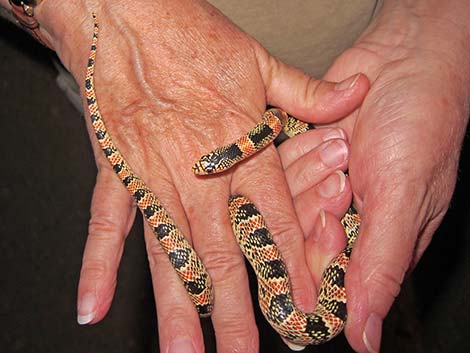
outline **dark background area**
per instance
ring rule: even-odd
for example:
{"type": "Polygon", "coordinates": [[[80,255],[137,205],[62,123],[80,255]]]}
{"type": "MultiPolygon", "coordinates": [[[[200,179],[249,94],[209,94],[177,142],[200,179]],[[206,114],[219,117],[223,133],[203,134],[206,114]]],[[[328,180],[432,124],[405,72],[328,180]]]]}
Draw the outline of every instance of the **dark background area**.
{"type": "MultiPolygon", "coordinates": [[[[94,326],[80,327],[76,322],[76,292],[83,250],[86,239],[90,202],[96,171],[83,119],[56,84],[56,72],[51,60],[52,54],[10,24],[0,21],[0,247],[1,284],[0,299],[2,329],[0,333],[0,352],[70,353],[79,352],[158,352],[155,308],[142,233],[142,223],[139,216],[128,239],[120,269],[116,294],[111,310],[102,322],[94,326]]],[[[470,295],[470,192],[468,184],[470,179],[470,140],[467,134],[460,165],[459,179],[451,207],[428,250],[416,269],[405,281],[401,293],[384,323],[382,352],[445,353],[470,353],[469,333],[470,295]]],[[[261,338],[261,352],[290,352],[267,325],[262,317],[258,315],[261,338]]],[[[353,352],[342,336],[323,346],[309,348],[304,352],[353,352]]],[[[213,334],[209,319],[203,322],[207,352],[215,352],[213,334]]]]}

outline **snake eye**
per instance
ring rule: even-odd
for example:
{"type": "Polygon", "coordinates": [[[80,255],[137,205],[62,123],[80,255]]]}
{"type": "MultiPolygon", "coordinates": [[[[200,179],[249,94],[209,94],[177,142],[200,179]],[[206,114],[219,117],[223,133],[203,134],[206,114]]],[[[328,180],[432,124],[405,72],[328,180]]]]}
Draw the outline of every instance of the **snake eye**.
{"type": "Polygon", "coordinates": [[[216,171],[216,167],[217,165],[215,160],[214,162],[214,157],[211,155],[209,155],[205,158],[201,159],[201,165],[205,173],[210,174],[215,172],[216,171]]]}
{"type": "Polygon", "coordinates": [[[204,166],[205,171],[208,173],[213,173],[215,169],[215,164],[210,162],[208,163],[204,166]]]}
{"type": "Polygon", "coordinates": [[[206,156],[205,156],[199,160],[193,167],[193,172],[198,175],[204,175],[211,174],[215,172],[216,172],[217,166],[216,168],[217,164],[216,163],[206,156]]]}

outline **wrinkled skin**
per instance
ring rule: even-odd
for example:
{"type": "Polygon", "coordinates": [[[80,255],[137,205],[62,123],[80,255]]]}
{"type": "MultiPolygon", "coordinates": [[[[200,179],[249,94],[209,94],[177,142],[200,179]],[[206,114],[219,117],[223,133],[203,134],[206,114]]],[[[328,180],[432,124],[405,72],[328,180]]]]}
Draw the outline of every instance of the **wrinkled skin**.
{"type": "Polygon", "coordinates": [[[360,110],[337,124],[345,129],[350,137],[351,148],[350,165],[350,179],[355,198],[355,203],[363,219],[362,230],[355,246],[346,280],[348,295],[348,320],[345,333],[351,345],[357,352],[378,351],[382,321],[399,292],[405,274],[414,267],[421,257],[448,208],[454,188],[460,151],[469,116],[469,32],[456,12],[470,11],[469,2],[453,1],[448,10],[446,5],[421,6],[424,2],[418,2],[415,8],[405,8],[387,1],[380,15],[353,47],[341,55],[327,73],[326,79],[339,80],[356,71],[362,71],[372,80],[371,88],[360,110]],[[438,18],[441,13],[446,18],[438,18]]]}
{"type": "MultiPolygon", "coordinates": [[[[215,283],[217,298],[213,319],[219,352],[257,352],[258,342],[243,261],[231,238],[225,203],[230,193],[242,193],[252,198],[265,216],[286,259],[293,280],[295,300],[305,309],[312,308],[317,279],[328,258],[343,245],[337,219],[350,201],[351,185],[364,222],[346,279],[349,318],[346,328],[347,339],[357,352],[378,351],[382,321],[398,293],[405,273],[417,263],[448,207],[455,182],[459,152],[469,113],[469,29],[461,15],[469,12],[466,0],[438,1],[386,1],[380,15],[357,42],[337,60],[326,75],[326,80],[341,81],[360,71],[366,73],[373,83],[361,109],[355,111],[369,85],[362,76],[352,88],[340,91],[325,83],[321,84],[278,62],[203,1],[125,2],[77,1],[65,8],[53,5],[58,0],[48,0],[37,13],[59,56],[81,84],[91,30],[90,11],[99,12],[102,28],[96,75],[98,99],[112,135],[135,169],[155,190],[207,264],[215,283]],[[189,170],[198,156],[240,135],[256,123],[267,103],[284,108],[299,118],[325,124],[334,121],[345,130],[351,143],[350,181],[334,171],[348,168],[346,136],[336,129],[338,140],[323,142],[328,130],[312,132],[288,142],[279,149],[280,158],[272,147],[223,177],[198,179],[189,170]],[[325,164],[325,146],[335,144],[342,147],[325,164]],[[306,263],[312,273],[306,276],[306,263]]],[[[119,261],[135,208],[93,141],[99,171],[92,207],[92,216],[79,289],[79,312],[95,323],[103,318],[112,300],[119,261]]],[[[202,337],[197,317],[148,228],[145,232],[159,319],[160,346],[164,352],[191,347],[194,351],[203,352],[202,337]]]]}
{"type": "MultiPolygon", "coordinates": [[[[217,352],[258,352],[258,337],[249,290],[244,260],[233,238],[227,208],[228,195],[238,193],[248,196],[261,210],[285,258],[292,280],[295,299],[301,307],[308,309],[314,305],[316,291],[304,253],[304,236],[312,232],[321,207],[343,213],[351,199],[349,183],[340,171],[347,168],[348,145],[345,134],[339,129],[315,131],[302,147],[292,144],[281,159],[273,145],[242,165],[220,176],[204,178],[194,176],[190,168],[201,155],[245,133],[261,118],[267,104],[277,105],[302,119],[309,116],[324,120],[338,120],[349,114],[359,106],[370,84],[364,75],[355,75],[339,85],[315,80],[273,58],[257,43],[233,25],[215,9],[203,1],[117,1],[109,2],[79,1],[65,7],[54,7],[55,0],[47,0],[36,13],[62,61],[82,86],[92,31],[91,11],[97,12],[101,28],[96,62],[95,87],[101,112],[114,141],[135,171],[153,189],[202,258],[212,278],[216,297],[212,319],[217,338],[217,352]],[[300,223],[296,213],[296,199],[318,198],[317,206],[308,208],[308,219],[300,223]],[[301,168],[296,161],[305,153],[311,156],[303,166],[317,172],[297,179],[288,168],[301,168]]],[[[98,168],[98,177],[92,204],[89,234],[84,256],[78,294],[79,323],[93,324],[101,320],[109,309],[115,288],[117,271],[126,236],[135,216],[135,205],[105,160],[88,123],[98,168]]],[[[145,226],[145,235],[158,315],[160,345],[162,352],[203,351],[204,344],[197,314],[150,229],[145,226]]],[[[316,251],[331,256],[335,246],[316,251]]]]}

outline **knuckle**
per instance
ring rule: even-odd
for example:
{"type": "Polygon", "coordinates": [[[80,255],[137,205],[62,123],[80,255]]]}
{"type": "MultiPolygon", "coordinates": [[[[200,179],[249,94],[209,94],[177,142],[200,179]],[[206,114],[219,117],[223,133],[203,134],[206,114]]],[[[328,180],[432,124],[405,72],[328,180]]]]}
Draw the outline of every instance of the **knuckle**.
{"type": "MultiPolygon", "coordinates": [[[[313,182],[315,181],[317,176],[319,172],[318,168],[313,168],[307,167],[303,166],[305,167],[297,169],[295,175],[295,184],[299,186],[296,187],[302,191],[307,189],[311,186],[313,186],[313,182]]],[[[306,162],[309,163],[309,161],[306,162]]]]}
{"type": "Polygon", "coordinates": [[[152,236],[147,242],[146,240],[146,250],[148,255],[151,256],[158,257],[164,255],[165,255],[165,253],[159,241],[152,236]]]}
{"type": "Polygon", "coordinates": [[[203,260],[205,266],[213,281],[216,282],[221,282],[240,274],[240,269],[245,270],[245,264],[244,259],[239,249],[225,249],[221,251],[223,247],[214,247],[206,248],[205,251],[201,251],[200,254],[203,260]]]}
{"type": "Polygon", "coordinates": [[[85,278],[90,281],[95,282],[100,280],[104,278],[109,272],[109,268],[110,268],[109,264],[101,259],[87,259],[83,262],[80,277],[85,278]]]}
{"type": "Polygon", "coordinates": [[[376,266],[372,272],[366,277],[365,284],[370,288],[369,294],[369,298],[372,303],[375,301],[379,301],[387,303],[387,307],[385,308],[388,312],[389,307],[398,295],[406,272],[405,268],[397,264],[384,264],[376,266]]]}
{"type": "Polygon", "coordinates": [[[312,77],[309,77],[306,83],[302,92],[298,92],[301,93],[295,96],[298,97],[298,103],[304,104],[306,102],[314,102],[317,100],[311,100],[313,99],[310,97],[314,97],[318,95],[318,89],[322,83],[324,81],[321,81],[317,80],[312,77]]]}
{"type": "Polygon", "coordinates": [[[156,267],[158,262],[165,257],[167,257],[162,247],[158,241],[154,239],[149,240],[151,241],[146,241],[146,247],[147,257],[149,262],[149,266],[153,269],[156,267]]]}
{"type": "Polygon", "coordinates": [[[89,237],[93,238],[97,237],[105,241],[108,240],[115,239],[116,235],[118,235],[118,239],[121,239],[125,237],[124,233],[120,225],[116,221],[115,217],[110,214],[99,212],[94,212],[89,222],[89,228],[88,226],[89,233],[89,237]]]}
{"type": "Polygon", "coordinates": [[[229,325],[225,327],[223,333],[224,337],[224,341],[221,345],[221,350],[225,352],[244,353],[257,353],[259,348],[259,344],[258,333],[257,329],[255,325],[244,325],[237,322],[236,325],[229,325]]]}
{"type": "Polygon", "coordinates": [[[256,153],[253,157],[244,161],[242,168],[236,170],[236,179],[233,180],[236,182],[236,188],[256,183],[265,183],[266,180],[272,179],[272,173],[278,172],[278,171],[283,173],[279,155],[276,149],[273,145],[270,145],[256,153]]]}
{"type": "MultiPolygon", "coordinates": [[[[166,303],[165,310],[157,310],[158,319],[166,324],[170,325],[174,328],[175,327],[181,327],[187,325],[188,313],[188,308],[183,305],[178,301],[175,300],[170,303],[166,303]]],[[[158,308],[161,308],[160,304],[158,308]]]]}
{"type": "Polygon", "coordinates": [[[277,216],[276,214],[272,215],[272,219],[276,219],[276,222],[268,224],[269,229],[274,241],[278,247],[282,250],[291,247],[289,246],[293,243],[293,239],[297,238],[301,234],[299,229],[297,234],[296,232],[297,228],[294,224],[293,220],[288,217],[280,212],[277,216]]]}
{"type": "Polygon", "coordinates": [[[97,147],[94,152],[96,164],[97,164],[98,174],[98,178],[102,175],[106,175],[106,173],[111,171],[111,168],[108,161],[101,150],[97,147]]]}

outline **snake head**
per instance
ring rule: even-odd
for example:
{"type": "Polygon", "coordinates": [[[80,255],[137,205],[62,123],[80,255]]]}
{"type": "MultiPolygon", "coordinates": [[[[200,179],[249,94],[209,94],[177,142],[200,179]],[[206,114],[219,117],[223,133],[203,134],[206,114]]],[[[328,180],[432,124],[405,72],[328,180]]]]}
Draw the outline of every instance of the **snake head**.
{"type": "Polygon", "coordinates": [[[211,154],[207,154],[209,155],[205,155],[193,166],[192,170],[194,174],[199,175],[207,175],[216,172],[218,161],[213,156],[215,155],[211,154]]]}

